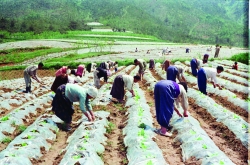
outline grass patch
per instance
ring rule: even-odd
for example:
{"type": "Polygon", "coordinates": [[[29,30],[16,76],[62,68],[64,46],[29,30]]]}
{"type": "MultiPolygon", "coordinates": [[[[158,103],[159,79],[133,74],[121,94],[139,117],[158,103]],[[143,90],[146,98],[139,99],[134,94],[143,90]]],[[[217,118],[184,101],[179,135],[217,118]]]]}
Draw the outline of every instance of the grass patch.
{"type": "Polygon", "coordinates": [[[46,63],[63,63],[70,62],[75,60],[87,58],[99,56],[104,55],[111,54],[115,54],[115,52],[87,52],[89,53],[79,54],[70,54],[63,57],[61,57],[49,59],[43,62],[46,63]]]}
{"type": "Polygon", "coordinates": [[[242,53],[234,55],[232,57],[227,60],[230,60],[243,63],[247,65],[249,65],[249,53],[242,53]]]}
{"type": "Polygon", "coordinates": [[[43,47],[40,47],[36,48],[24,48],[16,49],[4,50],[0,51],[0,64],[17,63],[23,62],[30,59],[41,56],[44,56],[51,53],[56,53],[65,51],[74,49],[76,48],[55,48],[43,47]]]}
{"type": "Polygon", "coordinates": [[[13,140],[9,137],[5,137],[2,141],[2,143],[6,144],[7,142],[7,144],[11,142],[13,140]]]}

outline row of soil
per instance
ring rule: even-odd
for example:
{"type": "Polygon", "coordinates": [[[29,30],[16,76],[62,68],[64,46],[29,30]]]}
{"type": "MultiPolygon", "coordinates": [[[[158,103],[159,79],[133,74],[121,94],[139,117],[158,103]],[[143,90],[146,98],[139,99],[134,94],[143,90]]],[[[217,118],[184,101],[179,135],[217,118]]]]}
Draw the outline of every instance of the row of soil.
{"type": "Polygon", "coordinates": [[[222,78],[232,82],[236,84],[239,84],[243,86],[248,87],[248,84],[246,84],[239,82],[236,80],[228,79],[228,78],[224,76],[219,76],[222,78]]]}
{"type": "MultiPolygon", "coordinates": [[[[247,80],[248,80],[248,76],[241,75],[236,73],[233,73],[235,75],[246,79],[247,80]]],[[[224,71],[230,74],[232,74],[232,73],[228,71],[226,70],[224,71]]]]}
{"type": "MultiPolygon", "coordinates": [[[[208,96],[210,97],[218,104],[235,113],[238,115],[247,122],[248,122],[248,112],[242,108],[238,106],[233,104],[226,99],[228,98],[221,97],[216,95],[212,93],[209,93],[208,96]]],[[[189,83],[189,86],[193,86],[197,84],[193,84],[189,83]]]]}
{"type": "MultiPolygon", "coordinates": [[[[237,139],[235,135],[225,126],[221,123],[217,122],[206,110],[200,107],[195,104],[193,99],[189,98],[189,113],[200,122],[200,125],[208,135],[220,149],[221,150],[236,164],[246,165],[247,163],[248,153],[246,148],[242,145],[241,141],[237,139]]],[[[193,158],[191,158],[184,164],[189,164],[191,165],[200,164],[198,161],[193,158]]],[[[157,80],[161,80],[161,78],[153,71],[152,70],[152,74],[157,80]]],[[[189,87],[192,84],[188,84],[189,87]]]]}

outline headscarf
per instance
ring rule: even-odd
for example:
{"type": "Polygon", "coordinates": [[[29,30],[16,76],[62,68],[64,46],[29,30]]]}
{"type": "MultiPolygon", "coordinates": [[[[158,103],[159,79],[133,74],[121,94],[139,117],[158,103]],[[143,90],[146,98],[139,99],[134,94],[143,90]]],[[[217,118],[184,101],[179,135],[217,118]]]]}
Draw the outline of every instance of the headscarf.
{"type": "Polygon", "coordinates": [[[84,65],[79,65],[78,67],[75,75],[78,76],[82,77],[82,76],[84,69],[84,65]]]}
{"type": "Polygon", "coordinates": [[[90,86],[89,88],[88,86],[87,93],[87,94],[93,98],[96,98],[98,94],[98,92],[97,88],[90,86]]]}

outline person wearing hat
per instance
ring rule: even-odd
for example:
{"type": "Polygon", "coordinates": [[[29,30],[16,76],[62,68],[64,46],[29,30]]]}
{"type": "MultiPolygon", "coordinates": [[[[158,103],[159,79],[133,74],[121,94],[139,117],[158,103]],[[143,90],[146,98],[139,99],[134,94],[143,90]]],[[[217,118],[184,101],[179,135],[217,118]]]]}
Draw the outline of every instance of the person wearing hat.
{"type": "Polygon", "coordinates": [[[57,88],[55,96],[53,99],[52,104],[52,111],[54,111],[57,117],[58,117],[65,122],[65,128],[63,128],[67,131],[71,130],[70,123],[71,125],[72,118],[74,111],[73,106],[73,102],[79,102],[80,106],[80,108],[83,113],[88,119],[90,121],[94,121],[95,119],[94,113],[92,111],[92,107],[90,103],[90,99],[93,98],[97,97],[98,91],[96,88],[91,86],[89,87],[84,88],[76,84],[72,84],[68,83],[62,85],[57,88]]]}

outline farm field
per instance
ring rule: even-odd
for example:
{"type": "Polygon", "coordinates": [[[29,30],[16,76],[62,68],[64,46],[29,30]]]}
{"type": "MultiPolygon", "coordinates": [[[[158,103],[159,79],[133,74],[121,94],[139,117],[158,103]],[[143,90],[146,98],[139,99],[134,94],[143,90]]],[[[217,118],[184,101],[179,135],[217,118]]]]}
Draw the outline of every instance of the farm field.
{"type": "MultiPolygon", "coordinates": [[[[27,165],[31,164],[42,165],[70,165],[74,164],[103,165],[125,164],[134,165],[201,165],[230,165],[248,165],[248,137],[249,133],[248,106],[249,101],[248,90],[248,65],[239,63],[239,71],[230,69],[234,61],[220,59],[208,62],[205,66],[215,67],[221,65],[225,68],[224,72],[218,76],[218,80],[223,86],[223,90],[215,89],[210,83],[207,88],[209,94],[205,96],[197,90],[197,79],[191,75],[189,62],[192,57],[199,57],[206,52],[207,45],[185,45],[161,43],[119,41],[111,47],[105,47],[103,51],[111,50],[118,53],[76,60],[75,62],[86,62],[140,58],[147,59],[168,59],[181,58],[190,59],[186,61],[178,61],[174,63],[186,67],[185,77],[188,83],[189,117],[180,119],[175,112],[170,124],[174,127],[170,131],[174,134],[170,137],[166,137],[155,134],[153,130],[160,127],[156,120],[153,90],[156,82],[166,78],[166,73],[161,68],[161,64],[157,62],[154,70],[147,69],[142,81],[133,85],[137,95],[132,98],[130,92],[126,92],[126,104],[117,104],[110,102],[111,96],[109,95],[112,83],[116,75],[123,74],[135,75],[139,69],[133,65],[119,66],[118,72],[113,71],[106,84],[102,82],[98,97],[91,101],[96,118],[95,122],[88,122],[80,110],[78,103],[74,103],[75,112],[73,116],[72,130],[68,132],[62,131],[63,122],[51,112],[51,104],[54,94],[49,90],[54,80],[55,70],[39,70],[38,75],[44,83],[42,86],[32,81],[32,94],[25,94],[21,92],[25,87],[22,70],[1,71],[0,75],[11,79],[0,81],[0,164],[14,164],[27,165]],[[168,55],[160,56],[161,52],[164,47],[168,47],[173,51],[168,55]],[[190,54],[185,53],[185,47],[192,49],[190,54]],[[140,52],[133,52],[137,46],[140,52]],[[147,50],[151,50],[150,54],[146,54],[147,50]],[[144,122],[144,128],[139,127],[144,122]]],[[[52,41],[37,41],[20,42],[0,44],[0,50],[16,47],[29,47],[46,46],[68,48],[76,46],[72,42],[52,41]]],[[[229,57],[237,53],[247,52],[248,50],[240,48],[225,48],[220,51],[221,57],[229,57]]],[[[87,73],[78,84],[84,87],[93,84],[93,73],[87,73]]],[[[30,65],[41,61],[41,56],[21,63],[20,65],[30,65]]],[[[96,49],[85,48],[79,48],[78,53],[94,51],[96,49]]],[[[63,52],[56,54],[48,54],[48,58],[53,58],[67,54],[63,52]]]]}

